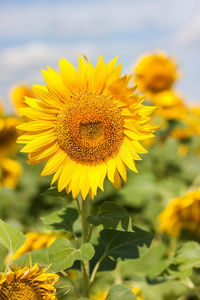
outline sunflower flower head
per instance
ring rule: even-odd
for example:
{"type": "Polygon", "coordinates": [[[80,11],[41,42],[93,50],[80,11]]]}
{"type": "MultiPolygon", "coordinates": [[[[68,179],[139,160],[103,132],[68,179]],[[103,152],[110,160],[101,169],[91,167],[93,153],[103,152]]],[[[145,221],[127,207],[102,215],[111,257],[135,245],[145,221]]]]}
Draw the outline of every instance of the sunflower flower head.
{"type": "Polygon", "coordinates": [[[171,133],[172,137],[180,141],[185,141],[189,139],[191,137],[195,135],[200,135],[200,117],[194,113],[192,112],[194,111],[189,109],[187,114],[184,120],[182,120],[182,126],[180,127],[175,128],[171,133]]]}
{"type": "Polygon", "coordinates": [[[178,74],[176,68],[176,64],[173,59],[169,57],[163,53],[154,53],[156,54],[145,55],[141,58],[139,60],[134,69],[134,73],[135,75],[134,80],[140,91],[147,94],[152,93],[156,93],[161,92],[165,90],[170,89],[174,82],[178,78],[178,74]]]}
{"type": "Polygon", "coordinates": [[[98,291],[97,293],[90,295],[90,299],[93,300],[105,300],[107,296],[108,292],[106,291],[98,291]]]}
{"type": "Polygon", "coordinates": [[[10,97],[14,105],[17,112],[19,113],[19,109],[21,108],[28,107],[28,106],[24,101],[26,96],[32,98],[34,98],[35,97],[33,92],[28,85],[19,85],[11,88],[10,97]]]}
{"type": "Polygon", "coordinates": [[[22,172],[22,168],[19,162],[16,161],[7,157],[4,157],[0,162],[0,188],[3,186],[11,188],[15,188],[16,187],[20,176],[22,172]]]}
{"type": "Polygon", "coordinates": [[[34,250],[38,250],[44,248],[49,247],[57,238],[64,237],[66,238],[66,235],[57,234],[53,233],[41,233],[33,232],[29,232],[25,234],[26,238],[27,238],[25,242],[15,253],[12,257],[12,260],[16,259],[22,255],[28,252],[30,252],[34,250]]]}
{"type": "Polygon", "coordinates": [[[0,117],[3,113],[3,106],[1,98],[0,99],[0,117]]]}
{"type": "Polygon", "coordinates": [[[165,209],[159,216],[160,225],[159,230],[160,232],[164,231],[170,236],[176,238],[180,237],[183,230],[190,232],[194,237],[200,237],[200,230],[199,226],[200,220],[200,191],[195,191],[193,192],[188,192],[184,197],[178,198],[170,202],[168,206],[165,209]]]}
{"type": "Polygon", "coordinates": [[[155,105],[159,108],[156,110],[156,114],[166,119],[167,120],[173,120],[171,119],[178,120],[183,120],[185,119],[187,115],[187,111],[185,106],[179,95],[178,95],[171,90],[167,90],[162,92],[152,95],[151,99],[154,105],[155,105]]]}
{"type": "Polygon", "coordinates": [[[137,299],[138,300],[143,300],[143,298],[141,298],[140,287],[138,286],[136,286],[132,288],[132,290],[135,295],[137,299]]]}
{"type": "Polygon", "coordinates": [[[27,266],[14,272],[12,271],[0,275],[0,299],[5,300],[36,300],[57,300],[55,295],[56,291],[54,284],[58,281],[59,277],[58,275],[51,273],[46,273],[45,270],[42,270],[40,265],[37,264],[31,268],[27,266]]]}
{"type": "Polygon", "coordinates": [[[134,94],[136,87],[127,87],[132,77],[126,75],[121,77],[121,64],[115,67],[117,58],[105,65],[101,54],[95,69],[87,59],[80,57],[78,71],[65,59],[60,60],[60,74],[48,67],[48,71],[42,71],[47,86],[35,85],[32,88],[39,100],[26,97],[25,103],[30,107],[21,109],[21,114],[30,121],[17,127],[27,132],[19,138],[17,142],[28,144],[20,151],[29,153],[29,164],[36,164],[48,160],[46,165],[41,175],[45,176],[54,173],[52,184],[58,180],[58,191],[65,189],[68,194],[71,190],[74,199],[80,191],[84,200],[89,193],[93,200],[98,187],[103,190],[103,183],[106,176],[118,190],[121,186],[120,175],[126,182],[126,165],[132,170],[136,172],[135,160],[140,160],[138,153],[148,152],[140,145],[139,141],[152,137],[157,126],[146,124],[149,120],[149,116],[155,108],[142,105],[144,97],[134,94]]]}
{"type": "Polygon", "coordinates": [[[14,117],[5,117],[7,118],[0,117],[0,160],[6,156],[14,154],[16,150],[16,140],[19,135],[21,132],[21,131],[16,129],[16,126],[20,124],[21,122],[20,120],[14,117]]]}

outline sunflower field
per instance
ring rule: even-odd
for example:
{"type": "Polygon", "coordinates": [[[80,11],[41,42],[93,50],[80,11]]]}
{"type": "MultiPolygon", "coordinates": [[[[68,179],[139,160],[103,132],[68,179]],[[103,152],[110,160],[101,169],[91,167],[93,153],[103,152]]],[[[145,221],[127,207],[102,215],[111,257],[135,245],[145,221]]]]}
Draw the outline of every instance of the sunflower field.
{"type": "Polygon", "coordinates": [[[0,255],[0,300],[28,299],[33,300],[68,300],[200,300],[200,106],[187,103],[174,89],[174,85],[181,76],[176,60],[162,51],[143,55],[136,60],[130,75],[122,74],[122,65],[117,57],[106,63],[100,54],[95,67],[85,55],[79,57],[77,70],[66,58],[59,61],[59,73],[49,67],[43,71],[44,85],[35,84],[31,86],[15,85],[10,94],[10,99],[15,107],[13,114],[7,114],[2,105],[0,109],[0,255]]]}

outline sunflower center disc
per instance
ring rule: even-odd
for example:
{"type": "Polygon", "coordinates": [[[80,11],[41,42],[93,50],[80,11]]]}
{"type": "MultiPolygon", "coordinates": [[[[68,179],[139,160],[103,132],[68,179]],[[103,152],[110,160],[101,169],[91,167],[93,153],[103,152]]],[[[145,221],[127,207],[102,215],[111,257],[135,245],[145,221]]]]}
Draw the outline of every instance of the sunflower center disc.
{"type": "Polygon", "coordinates": [[[43,298],[42,294],[40,291],[39,285],[35,283],[31,282],[28,282],[30,281],[26,279],[24,280],[12,280],[14,281],[9,284],[7,282],[3,284],[3,285],[0,291],[0,299],[5,300],[28,300],[26,299],[33,300],[42,300],[43,298]]]}
{"type": "Polygon", "coordinates": [[[101,95],[85,92],[71,97],[71,99],[65,105],[57,117],[57,121],[55,129],[55,134],[61,149],[63,149],[71,159],[80,162],[92,162],[104,160],[109,157],[117,154],[122,144],[124,135],[123,130],[124,121],[119,108],[114,105],[113,100],[101,95]]]}

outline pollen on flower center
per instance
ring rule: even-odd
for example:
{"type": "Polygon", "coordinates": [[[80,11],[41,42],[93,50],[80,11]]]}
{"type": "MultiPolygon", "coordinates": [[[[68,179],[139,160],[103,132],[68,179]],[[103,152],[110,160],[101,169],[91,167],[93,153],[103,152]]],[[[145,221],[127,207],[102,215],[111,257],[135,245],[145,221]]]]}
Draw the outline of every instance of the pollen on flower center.
{"type": "Polygon", "coordinates": [[[103,160],[111,156],[113,157],[119,150],[123,142],[124,133],[123,130],[124,121],[119,108],[115,106],[112,100],[104,96],[93,93],[84,92],[70,98],[57,117],[57,121],[55,129],[55,134],[60,146],[70,158],[80,162],[91,162],[103,160]]]}
{"type": "Polygon", "coordinates": [[[89,143],[90,139],[91,141],[96,140],[102,137],[103,137],[102,123],[99,121],[95,122],[92,122],[80,123],[80,135],[82,139],[87,139],[89,143]]]}
{"type": "Polygon", "coordinates": [[[22,280],[18,280],[14,279],[10,284],[7,282],[4,283],[0,291],[0,299],[5,300],[17,300],[15,299],[22,300],[28,299],[31,300],[42,300],[43,298],[42,291],[41,293],[40,288],[38,284],[30,281],[27,279],[22,280]]]}

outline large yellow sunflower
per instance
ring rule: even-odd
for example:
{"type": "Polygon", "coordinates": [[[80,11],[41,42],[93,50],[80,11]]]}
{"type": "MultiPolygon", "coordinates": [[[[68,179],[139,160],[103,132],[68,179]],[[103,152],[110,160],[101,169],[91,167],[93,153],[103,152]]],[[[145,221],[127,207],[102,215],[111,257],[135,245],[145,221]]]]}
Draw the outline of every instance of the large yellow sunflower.
{"type": "Polygon", "coordinates": [[[157,126],[146,124],[155,108],[142,105],[144,97],[134,94],[136,87],[128,87],[132,75],[120,77],[121,71],[121,64],[115,67],[117,58],[105,65],[101,54],[95,69],[87,59],[79,58],[79,72],[65,59],[60,60],[60,74],[48,67],[48,71],[42,71],[47,86],[33,85],[32,88],[39,100],[26,97],[25,103],[30,107],[21,109],[22,115],[26,117],[29,122],[21,125],[17,128],[28,131],[18,139],[18,143],[28,143],[21,151],[30,153],[28,164],[36,164],[48,160],[46,165],[41,175],[45,176],[54,173],[52,184],[58,179],[58,191],[65,189],[68,194],[71,190],[74,198],[81,192],[84,200],[89,192],[93,200],[99,186],[103,191],[103,183],[106,175],[116,188],[120,190],[121,184],[119,173],[126,182],[126,165],[132,170],[136,172],[135,161],[141,159],[138,154],[147,152],[138,141],[152,137],[157,126]]]}
{"type": "Polygon", "coordinates": [[[176,69],[176,64],[173,59],[169,57],[164,53],[160,52],[155,54],[145,55],[139,59],[134,69],[134,73],[135,75],[134,79],[140,91],[146,93],[155,93],[170,89],[174,82],[179,76],[176,69]]]}
{"type": "Polygon", "coordinates": [[[44,300],[42,299],[51,300],[55,300],[57,299],[55,295],[56,291],[54,284],[58,281],[59,277],[58,275],[51,273],[47,273],[43,270],[42,270],[40,265],[36,264],[34,267],[30,268],[28,266],[15,272],[11,271],[0,275],[0,299],[5,300],[44,300]]]}

